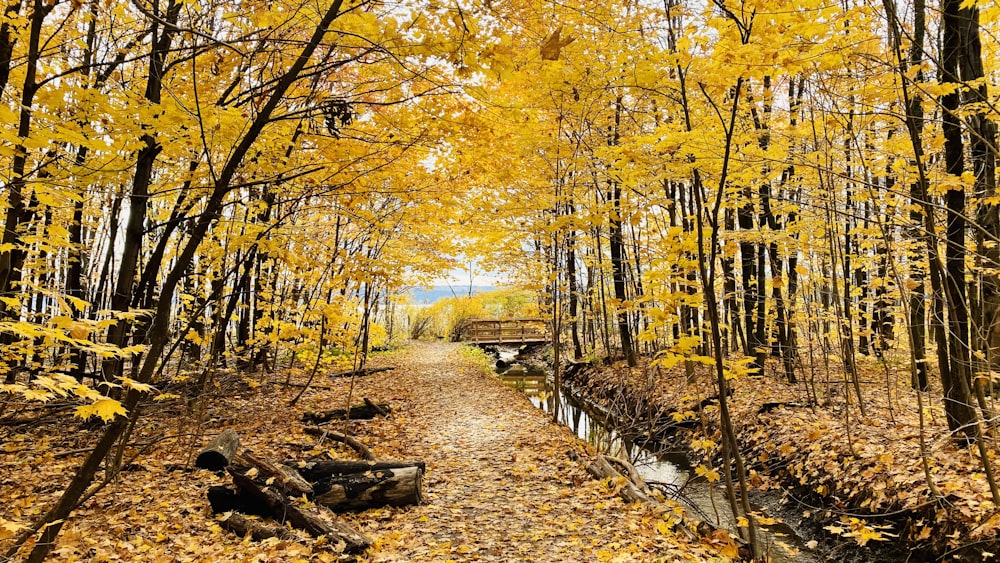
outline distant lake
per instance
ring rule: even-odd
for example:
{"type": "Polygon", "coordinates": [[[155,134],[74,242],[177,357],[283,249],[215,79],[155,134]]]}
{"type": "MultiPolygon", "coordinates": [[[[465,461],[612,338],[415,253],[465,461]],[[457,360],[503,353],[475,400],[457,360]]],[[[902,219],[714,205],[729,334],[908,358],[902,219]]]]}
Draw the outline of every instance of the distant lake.
{"type": "MultiPolygon", "coordinates": [[[[468,296],[471,288],[467,285],[454,285],[450,287],[446,286],[436,286],[431,289],[417,287],[410,289],[410,293],[413,303],[418,304],[431,304],[443,298],[458,296],[468,296]]],[[[498,289],[494,286],[473,285],[472,290],[473,294],[485,293],[498,289]]]]}

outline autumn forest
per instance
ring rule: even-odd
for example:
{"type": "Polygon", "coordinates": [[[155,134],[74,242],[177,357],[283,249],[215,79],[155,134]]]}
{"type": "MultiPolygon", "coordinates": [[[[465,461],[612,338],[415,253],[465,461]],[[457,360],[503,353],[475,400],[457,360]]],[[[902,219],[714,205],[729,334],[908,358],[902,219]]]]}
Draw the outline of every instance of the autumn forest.
{"type": "MultiPolygon", "coordinates": [[[[83,560],[58,551],[63,523],[133,477],[129,465],[212,438],[213,409],[225,409],[238,387],[260,404],[361,400],[352,375],[393,360],[421,341],[458,340],[470,318],[514,316],[543,319],[552,342],[545,350],[555,386],[655,410],[677,425],[669,430],[738,518],[730,534],[669,531],[635,525],[700,557],[768,559],[757,532],[771,520],[751,504],[750,489],[788,490],[808,501],[792,511],[825,514],[819,526],[854,547],[893,541],[922,561],[958,555],[977,562],[1000,545],[997,394],[1000,389],[1000,196],[997,192],[997,125],[1000,121],[1000,6],[983,0],[769,1],[289,0],[6,0],[0,20],[0,433],[0,492],[31,491],[0,507],[0,561],[83,560]],[[412,302],[410,288],[430,285],[470,263],[501,277],[505,288],[489,297],[457,294],[433,307],[412,302]]],[[[388,534],[357,560],[474,560],[470,555],[390,555],[388,534]]],[[[417,392],[377,372],[356,385],[369,394],[417,392]]],[[[566,560],[655,560],[659,549],[643,543],[628,559],[610,549],[566,560]]],[[[343,426],[338,432],[390,442],[389,431],[343,426]]]]}

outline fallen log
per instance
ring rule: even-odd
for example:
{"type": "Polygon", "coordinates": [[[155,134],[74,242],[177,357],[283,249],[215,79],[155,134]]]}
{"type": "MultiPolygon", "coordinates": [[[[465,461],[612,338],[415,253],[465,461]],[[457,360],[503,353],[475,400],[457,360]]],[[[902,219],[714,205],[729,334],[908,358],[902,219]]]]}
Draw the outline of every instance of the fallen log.
{"type": "MultiPolygon", "coordinates": [[[[625,482],[618,494],[625,500],[631,502],[650,503],[660,504],[651,496],[650,492],[641,478],[637,482],[638,472],[627,471],[628,475],[624,475],[612,465],[608,457],[602,454],[598,454],[587,467],[587,472],[597,479],[611,479],[615,480],[621,477],[625,477],[625,482]]],[[[624,467],[619,459],[619,466],[624,467]]]]}
{"type": "Polygon", "coordinates": [[[320,427],[306,427],[302,430],[307,434],[320,437],[322,439],[330,439],[347,445],[353,449],[364,459],[368,461],[374,461],[377,459],[367,446],[351,435],[320,427]]]}
{"type": "Polygon", "coordinates": [[[376,367],[372,368],[363,368],[356,370],[350,370],[333,374],[329,374],[328,377],[333,378],[352,377],[362,377],[382,372],[391,371],[395,369],[394,367],[376,367]]]}
{"type": "Polygon", "coordinates": [[[388,408],[383,408],[383,406],[375,403],[368,398],[366,396],[363,400],[364,404],[372,409],[379,415],[383,417],[388,417],[390,413],[388,408]]]}
{"type": "Polygon", "coordinates": [[[200,452],[195,461],[195,466],[199,468],[208,469],[212,471],[218,471],[224,469],[232,460],[239,446],[240,439],[237,433],[230,429],[226,429],[210,441],[208,445],[200,452]]]}
{"type": "Polygon", "coordinates": [[[210,486],[207,495],[213,514],[217,514],[234,511],[246,514],[261,516],[270,516],[272,512],[270,507],[247,494],[227,486],[210,486]]]}
{"type": "Polygon", "coordinates": [[[315,501],[337,512],[368,509],[386,506],[402,506],[418,504],[422,501],[422,470],[416,467],[406,467],[390,469],[379,469],[347,475],[336,475],[316,482],[314,486],[316,493],[315,501]]]}
{"type": "Polygon", "coordinates": [[[371,545],[370,539],[349,525],[336,521],[331,513],[325,507],[309,508],[301,507],[294,501],[285,496],[281,491],[266,479],[261,479],[260,471],[257,467],[249,468],[234,465],[227,468],[239,491],[246,494],[270,509],[272,515],[280,522],[287,522],[317,538],[325,536],[331,543],[345,542],[345,553],[356,553],[364,550],[371,545]]]}
{"type": "Polygon", "coordinates": [[[813,406],[809,403],[787,402],[767,402],[760,406],[757,411],[757,414],[764,414],[769,413],[779,408],[800,408],[813,406]]]}
{"type": "Polygon", "coordinates": [[[305,495],[313,495],[313,486],[301,476],[295,469],[279,463],[273,463],[249,453],[244,453],[237,456],[233,463],[238,467],[246,467],[248,472],[252,467],[256,471],[254,478],[279,488],[283,494],[294,497],[305,495]]]}
{"type": "MultiPolygon", "coordinates": [[[[631,463],[621,459],[599,453],[586,468],[587,472],[598,479],[605,479],[609,478],[615,481],[625,481],[619,492],[619,496],[628,501],[646,503],[665,511],[671,510],[655,496],[631,463]]],[[[722,529],[710,523],[685,515],[684,519],[675,523],[674,528],[693,540],[701,536],[706,536],[714,534],[722,529]]],[[[746,543],[737,536],[724,530],[739,547],[746,543]]]]}
{"type": "Polygon", "coordinates": [[[285,465],[294,467],[303,478],[313,483],[332,477],[360,473],[364,473],[369,471],[413,467],[418,468],[422,473],[426,472],[426,464],[422,461],[334,461],[301,462],[286,461],[285,465]]]}
{"type": "Polygon", "coordinates": [[[318,424],[335,420],[363,420],[372,419],[378,416],[385,416],[392,410],[388,404],[376,404],[366,400],[365,404],[353,405],[349,409],[341,408],[318,412],[305,412],[302,416],[302,422],[318,424]]]}
{"type": "Polygon", "coordinates": [[[253,520],[237,512],[231,512],[224,518],[219,523],[222,528],[232,532],[238,536],[243,537],[249,535],[256,541],[261,541],[265,539],[273,537],[284,540],[294,538],[294,535],[284,526],[253,520]]]}

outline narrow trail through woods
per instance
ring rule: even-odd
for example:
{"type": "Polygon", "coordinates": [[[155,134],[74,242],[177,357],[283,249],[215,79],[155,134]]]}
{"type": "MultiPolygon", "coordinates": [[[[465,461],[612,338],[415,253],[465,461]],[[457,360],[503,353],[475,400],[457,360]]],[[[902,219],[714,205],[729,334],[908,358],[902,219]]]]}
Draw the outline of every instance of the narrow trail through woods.
{"type": "Polygon", "coordinates": [[[380,382],[404,400],[392,421],[399,426],[399,442],[405,449],[394,457],[425,459],[428,466],[424,504],[397,515],[381,530],[372,533],[381,544],[372,557],[374,561],[474,561],[639,561],[703,559],[702,546],[680,546],[676,537],[657,524],[663,520],[643,507],[624,505],[607,486],[593,481],[567,454],[570,448],[582,452],[585,446],[564,427],[552,424],[544,413],[531,405],[527,398],[458,355],[458,345],[443,343],[416,343],[392,361],[398,368],[380,382]]]}

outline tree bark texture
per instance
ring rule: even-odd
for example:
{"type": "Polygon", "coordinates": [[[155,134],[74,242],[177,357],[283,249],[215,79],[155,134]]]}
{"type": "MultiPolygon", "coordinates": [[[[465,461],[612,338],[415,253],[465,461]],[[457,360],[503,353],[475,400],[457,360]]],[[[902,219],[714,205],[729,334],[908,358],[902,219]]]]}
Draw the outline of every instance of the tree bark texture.
{"type": "Polygon", "coordinates": [[[403,506],[419,504],[422,500],[422,470],[416,466],[399,468],[370,470],[363,473],[335,476],[317,481],[314,487],[316,491],[315,501],[337,512],[360,510],[385,506],[403,506]]]}

